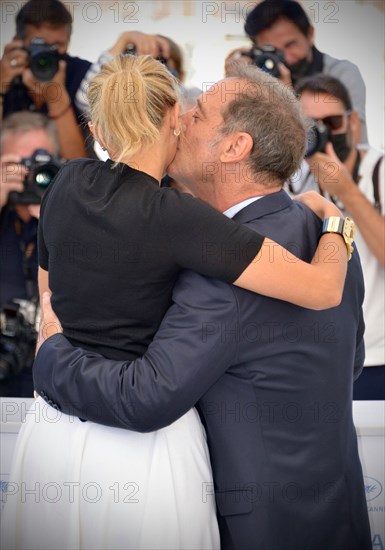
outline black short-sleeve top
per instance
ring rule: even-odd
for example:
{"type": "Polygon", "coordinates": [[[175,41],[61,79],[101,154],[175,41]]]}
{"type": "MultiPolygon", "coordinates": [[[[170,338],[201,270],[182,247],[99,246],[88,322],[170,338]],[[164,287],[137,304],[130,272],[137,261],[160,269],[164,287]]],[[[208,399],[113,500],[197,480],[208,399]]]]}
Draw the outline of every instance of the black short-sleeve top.
{"type": "Polygon", "coordinates": [[[52,304],[63,325],[64,333],[74,344],[103,354],[112,359],[132,359],[143,354],[151,341],[171,301],[172,288],[180,271],[185,268],[229,282],[235,281],[260,250],[263,242],[262,236],[228,218],[200,200],[173,189],[159,187],[158,181],[150,176],[121,163],[114,167],[112,162],[89,159],[78,159],[64,164],[42,200],[38,245],[40,266],[49,272],[49,285],[53,295],[52,304]]]}

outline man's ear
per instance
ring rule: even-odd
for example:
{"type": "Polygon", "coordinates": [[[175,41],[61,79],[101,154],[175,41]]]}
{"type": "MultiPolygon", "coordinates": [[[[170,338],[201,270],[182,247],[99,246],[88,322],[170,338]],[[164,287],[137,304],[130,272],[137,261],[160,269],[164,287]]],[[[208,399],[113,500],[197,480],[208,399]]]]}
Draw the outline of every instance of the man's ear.
{"type": "Polygon", "coordinates": [[[222,150],[220,154],[220,158],[221,162],[226,163],[231,163],[240,162],[244,160],[250,153],[252,149],[253,145],[253,140],[249,133],[243,132],[236,132],[224,138],[223,142],[223,146],[222,150]]]}
{"type": "Polygon", "coordinates": [[[359,120],[358,112],[353,110],[350,115],[350,127],[354,138],[355,144],[356,145],[362,142],[361,138],[362,124],[360,118],[359,120]]]}
{"type": "Polygon", "coordinates": [[[309,41],[311,46],[315,45],[314,44],[314,34],[315,30],[313,26],[310,26],[307,33],[307,38],[309,41]]]}

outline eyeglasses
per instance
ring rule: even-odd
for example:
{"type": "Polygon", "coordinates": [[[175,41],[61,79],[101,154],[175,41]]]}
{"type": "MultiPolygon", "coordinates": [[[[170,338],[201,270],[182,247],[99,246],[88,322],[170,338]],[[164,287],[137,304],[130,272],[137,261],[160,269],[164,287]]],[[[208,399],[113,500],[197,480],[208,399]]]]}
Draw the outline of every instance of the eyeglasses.
{"type": "Polygon", "coordinates": [[[329,116],[322,118],[317,119],[317,121],[321,121],[332,130],[339,130],[342,126],[344,117],[350,115],[352,111],[348,110],[350,111],[346,111],[342,114],[329,116]]]}

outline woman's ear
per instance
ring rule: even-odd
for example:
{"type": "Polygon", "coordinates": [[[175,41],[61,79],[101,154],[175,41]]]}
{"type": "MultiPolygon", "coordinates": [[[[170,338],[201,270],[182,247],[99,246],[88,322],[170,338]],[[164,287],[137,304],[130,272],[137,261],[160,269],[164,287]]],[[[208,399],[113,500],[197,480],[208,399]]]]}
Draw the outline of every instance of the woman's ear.
{"type": "Polygon", "coordinates": [[[181,125],[180,116],[180,104],[177,102],[172,108],[171,106],[170,115],[170,127],[177,132],[181,131],[180,130],[181,125]]]}
{"type": "Polygon", "coordinates": [[[88,127],[91,133],[94,138],[105,152],[106,148],[103,142],[100,138],[97,132],[95,127],[92,122],[91,120],[89,123],[88,121],[88,127]]]}

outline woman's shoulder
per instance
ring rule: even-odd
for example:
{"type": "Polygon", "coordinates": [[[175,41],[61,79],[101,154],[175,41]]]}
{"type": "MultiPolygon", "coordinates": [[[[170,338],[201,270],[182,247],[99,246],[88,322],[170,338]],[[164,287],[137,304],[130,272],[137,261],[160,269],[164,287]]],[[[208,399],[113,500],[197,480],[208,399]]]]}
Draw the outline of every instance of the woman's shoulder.
{"type": "Polygon", "coordinates": [[[80,170],[89,167],[95,167],[93,168],[99,167],[105,164],[105,162],[101,160],[89,158],[85,158],[77,158],[66,161],[63,165],[62,169],[64,169],[67,171],[71,169],[76,169],[80,170]]]}
{"type": "Polygon", "coordinates": [[[166,210],[172,214],[178,213],[182,215],[186,215],[190,214],[193,215],[217,218],[219,216],[223,217],[216,209],[207,203],[200,199],[195,197],[189,193],[172,188],[159,188],[159,198],[161,203],[162,209],[166,210]]]}
{"type": "Polygon", "coordinates": [[[61,179],[71,174],[77,175],[82,173],[85,171],[94,171],[100,169],[101,165],[103,165],[103,161],[87,158],[77,158],[75,159],[67,160],[62,166],[59,171],[57,175],[56,179],[61,179]]]}
{"type": "Polygon", "coordinates": [[[100,166],[104,162],[93,159],[85,158],[77,158],[65,162],[53,179],[45,193],[45,201],[48,201],[49,196],[51,202],[55,197],[60,196],[60,201],[63,201],[65,196],[69,197],[78,194],[82,186],[80,183],[84,184],[88,181],[92,181],[95,177],[96,173],[100,170],[100,166]]]}

